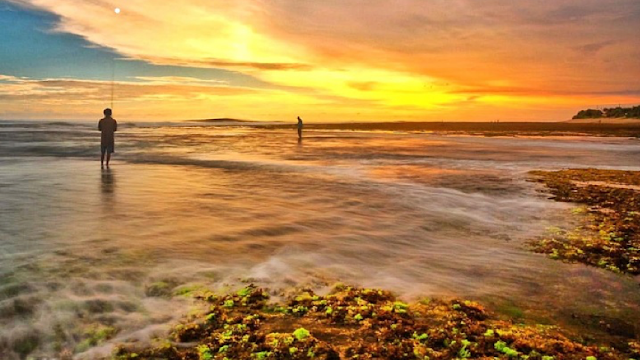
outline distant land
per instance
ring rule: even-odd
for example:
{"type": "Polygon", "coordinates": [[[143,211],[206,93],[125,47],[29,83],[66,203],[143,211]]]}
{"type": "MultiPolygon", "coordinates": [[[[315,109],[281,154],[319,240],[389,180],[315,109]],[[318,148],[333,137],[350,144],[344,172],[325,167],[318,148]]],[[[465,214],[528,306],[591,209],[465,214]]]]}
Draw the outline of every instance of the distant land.
{"type": "Polygon", "coordinates": [[[582,118],[574,119],[566,121],[567,123],[584,124],[640,124],[640,119],[636,118],[609,118],[604,117],[600,118],[582,118]]]}
{"type": "MultiPolygon", "coordinates": [[[[634,115],[640,111],[640,106],[629,108],[615,108],[592,111],[592,110],[582,110],[572,120],[559,122],[424,122],[402,121],[376,122],[315,123],[305,123],[305,129],[314,130],[341,130],[364,131],[406,132],[422,133],[426,132],[447,135],[511,136],[609,136],[632,137],[640,138],[640,118],[620,117],[621,112],[627,116],[634,115]],[[591,118],[587,117],[597,115],[603,116],[591,118]]],[[[259,121],[237,119],[233,118],[214,118],[198,120],[187,120],[191,122],[196,122],[216,124],[254,126],[263,128],[280,129],[295,129],[295,123],[263,123],[259,121]]]]}
{"type": "Polygon", "coordinates": [[[233,122],[242,123],[253,122],[249,120],[245,120],[230,118],[213,118],[215,119],[211,119],[191,120],[187,120],[193,122],[198,122],[215,123],[222,122],[226,123],[233,122]]]}
{"type": "Polygon", "coordinates": [[[640,106],[630,107],[622,107],[618,106],[618,107],[598,109],[588,109],[579,111],[571,120],[594,120],[615,119],[617,123],[622,123],[626,120],[636,121],[640,119],[640,106]]]}

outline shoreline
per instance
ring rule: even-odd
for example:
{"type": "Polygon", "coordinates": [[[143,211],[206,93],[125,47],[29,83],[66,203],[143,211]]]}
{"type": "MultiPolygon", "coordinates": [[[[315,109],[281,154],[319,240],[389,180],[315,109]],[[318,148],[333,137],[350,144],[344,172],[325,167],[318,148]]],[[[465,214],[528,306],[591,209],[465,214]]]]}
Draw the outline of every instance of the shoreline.
{"type": "Polygon", "coordinates": [[[566,121],[567,123],[584,124],[596,123],[599,124],[636,124],[634,125],[640,124],[640,118],[602,118],[593,118],[577,119],[573,119],[566,121]]]}
{"type": "MultiPolygon", "coordinates": [[[[402,122],[368,123],[349,123],[319,124],[311,123],[305,124],[305,129],[319,130],[370,131],[377,131],[428,132],[447,134],[460,134],[494,136],[589,136],[612,137],[631,137],[640,138],[640,120],[636,123],[615,124],[611,123],[585,123],[555,122],[551,123],[531,122],[402,122]]],[[[294,124],[289,125],[264,125],[268,129],[286,129],[293,128],[294,124]]]]}
{"type": "MultiPolygon", "coordinates": [[[[562,122],[408,122],[404,121],[382,122],[361,122],[327,123],[305,122],[305,130],[371,131],[397,132],[408,133],[432,133],[446,135],[463,135],[492,137],[499,136],[580,136],[615,137],[625,137],[640,138],[640,120],[617,122],[577,121],[570,120],[562,122]]],[[[205,120],[140,121],[127,121],[121,120],[123,130],[127,128],[175,126],[189,126],[243,128],[251,128],[283,130],[295,129],[296,123],[277,121],[268,122],[245,120],[223,119],[205,120]]],[[[25,121],[0,120],[0,127],[14,126],[19,123],[28,126],[62,126],[66,127],[83,126],[93,127],[93,121],[79,121],[75,120],[61,121],[23,120],[25,121]]]]}

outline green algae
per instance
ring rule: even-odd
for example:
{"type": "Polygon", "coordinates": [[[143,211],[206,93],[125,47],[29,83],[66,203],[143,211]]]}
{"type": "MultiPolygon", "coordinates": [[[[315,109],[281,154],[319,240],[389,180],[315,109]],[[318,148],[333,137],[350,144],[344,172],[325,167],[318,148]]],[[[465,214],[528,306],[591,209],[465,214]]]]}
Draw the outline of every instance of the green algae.
{"type": "Polygon", "coordinates": [[[192,284],[188,285],[184,285],[177,288],[173,291],[173,295],[176,296],[192,296],[197,293],[201,291],[206,290],[204,286],[200,284],[192,284]]]}
{"type": "Polygon", "coordinates": [[[515,321],[518,321],[524,318],[524,313],[523,309],[509,301],[498,305],[495,310],[500,313],[505,315],[509,318],[515,321]]]}
{"type": "Polygon", "coordinates": [[[75,350],[77,352],[83,352],[94,346],[101,344],[110,339],[119,331],[115,328],[110,326],[99,325],[95,325],[87,328],[82,335],[83,340],[76,345],[75,350]]]}
{"type": "Polygon", "coordinates": [[[21,338],[13,344],[13,350],[17,353],[23,358],[36,349],[40,343],[41,340],[39,334],[35,333],[31,333],[21,338]]]}
{"type": "Polygon", "coordinates": [[[552,172],[536,171],[530,173],[536,176],[535,180],[545,184],[557,201],[574,202],[583,205],[570,211],[580,224],[571,230],[555,228],[548,229],[548,236],[530,241],[529,245],[533,251],[546,254],[552,259],[568,262],[577,262],[598,267],[617,273],[640,274],[640,192],[637,188],[640,184],[640,171],[601,170],[591,169],[573,169],[552,172]]]}
{"type": "Polygon", "coordinates": [[[149,297],[163,297],[168,298],[173,295],[172,289],[176,286],[176,283],[171,281],[157,281],[145,287],[145,295],[149,297]]]}
{"type": "Polygon", "coordinates": [[[171,336],[172,343],[163,346],[140,348],[134,344],[122,345],[114,353],[114,359],[167,359],[171,360],[204,359],[258,359],[262,360],[283,359],[390,359],[519,358],[527,360],[546,360],[568,358],[585,359],[591,355],[599,359],[627,359],[636,355],[634,342],[624,349],[616,349],[607,344],[586,344],[572,340],[557,327],[516,324],[511,321],[499,319],[476,302],[440,299],[410,304],[399,301],[389,292],[370,289],[360,289],[344,286],[325,296],[316,295],[309,290],[291,297],[282,304],[270,304],[267,291],[251,286],[246,290],[214,298],[198,295],[193,297],[209,305],[205,313],[176,327],[171,336]],[[303,313],[294,313],[293,309],[301,307],[308,309],[303,313]],[[223,306],[233,300],[234,307],[223,306]],[[277,307],[288,311],[275,311],[277,307]]]}
{"type": "Polygon", "coordinates": [[[198,354],[198,359],[201,360],[209,360],[213,359],[213,354],[211,353],[211,349],[206,345],[201,344],[196,347],[198,354]]]}
{"type": "Polygon", "coordinates": [[[309,331],[303,328],[297,328],[293,333],[294,337],[298,340],[301,341],[309,337],[310,335],[309,331]]]}

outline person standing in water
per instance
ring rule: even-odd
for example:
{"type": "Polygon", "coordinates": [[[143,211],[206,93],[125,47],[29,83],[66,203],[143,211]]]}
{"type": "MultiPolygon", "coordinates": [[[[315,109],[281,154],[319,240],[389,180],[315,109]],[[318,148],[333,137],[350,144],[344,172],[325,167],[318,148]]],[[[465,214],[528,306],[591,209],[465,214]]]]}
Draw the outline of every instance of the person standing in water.
{"type": "Polygon", "coordinates": [[[106,164],[108,169],[111,156],[115,149],[115,134],[114,134],[117,130],[117,124],[116,120],[111,117],[112,113],[111,109],[108,108],[103,111],[105,117],[99,121],[98,128],[101,132],[101,168],[104,168],[104,163],[105,155],[106,153],[106,164]]]}
{"type": "Polygon", "coordinates": [[[298,134],[299,139],[302,139],[302,135],[303,123],[302,119],[298,116],[297,118],[298,122],[297,124],[298,134]]]}

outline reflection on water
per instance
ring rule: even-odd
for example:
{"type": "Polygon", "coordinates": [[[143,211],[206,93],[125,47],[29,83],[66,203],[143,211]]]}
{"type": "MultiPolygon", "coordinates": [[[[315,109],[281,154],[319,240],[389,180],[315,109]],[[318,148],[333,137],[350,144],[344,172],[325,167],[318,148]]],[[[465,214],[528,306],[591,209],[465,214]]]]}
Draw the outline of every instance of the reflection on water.
{"type": "Polygon", "coordinates": [[[115,180],[114,171],[109,168],[105,169],[102,169],[101,176],[101,190],[104,195],[111,195],[114,193],[115,187],[115,180]]]}
{"type": "MultiPolygon", "coordinates": [[[[115,171],[110,168],[101,169],[100,185],[101,189],[102,210],[106,217],[107,216],[112,215],[115,210],[116,182],[115,171]]],[[[112,219],[106,218],[105,221],[112,221],[112,219]]]]}
{"type": "MultiPolygon", "coordinates": [[[[38,353],[53,356],[59,346],[73,349],[89,329],[98,325],[117,328],[120,340],[148,340],[186,312],[185,298],[171,295],[173,289],[194,284],[220,288],[246,279],[278,290],[300,285],[321,289],[335,281],[387,288],[408,298],[429,295],[451,295],[480,298],[488,303],[509,304],[537,317],[554,321],[585,313],[621,319],[632,324],[640,324],[640,292],[634,279],[597,269],[551,261],[522,249],[522,241],[542,233],[548,225],[566,224],[565,214],[570,205],[551,202],[524,179],[527,169],[590,165],[640,169],[638,141],[623,139],[499,139],[383,134],[319,132],[294,146],[292,134],[284,131],[215,127],[125,129],[118,136],[118,168],[95,172],[95,133],[81,128],[46,135],[26,129],[13,129],[13,137],[0,137],[0,316],[0,359],[18,358],[13,346],[37,337],[38,353]]],[[[108,345],[81,355],[86,359],[110,352],[108,345]]]]}

